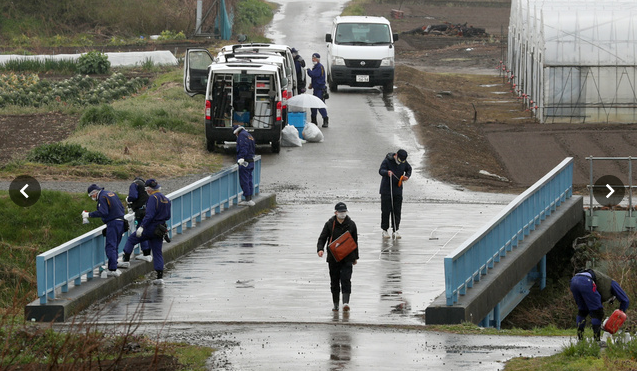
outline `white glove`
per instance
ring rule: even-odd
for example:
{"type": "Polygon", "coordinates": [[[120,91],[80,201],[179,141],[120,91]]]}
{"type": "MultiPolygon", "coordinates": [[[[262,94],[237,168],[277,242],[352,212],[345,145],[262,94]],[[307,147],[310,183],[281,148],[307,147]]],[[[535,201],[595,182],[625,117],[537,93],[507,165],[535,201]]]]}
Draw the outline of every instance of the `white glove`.
{"type": "Polygon", "coordinates": [[[239,165],[243,166],[245,162],[246,161],[242,158],[241,158],[237,160],[238,165],[239,165]]]}
{"type": "Polygon", "coordinates": [[[143,231],[143,227],[139,226],[141,227],[138,227],[136,231],[136,235],[138,238],[142,236],[143,231]]]}
{"type": "Polygon", "coordinates": [[[81,215],[82,218],[85,219],[83,218],[88,218],[89,216],[89,212],[87,211],[83,211],[81,215]]]}

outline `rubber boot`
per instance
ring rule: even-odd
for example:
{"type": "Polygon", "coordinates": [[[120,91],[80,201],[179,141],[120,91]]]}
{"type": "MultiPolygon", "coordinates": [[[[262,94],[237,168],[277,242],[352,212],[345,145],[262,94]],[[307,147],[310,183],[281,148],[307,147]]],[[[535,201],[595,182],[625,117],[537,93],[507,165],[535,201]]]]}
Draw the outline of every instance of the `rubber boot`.
{"type": "Polygon", "coordinates": [[[584,329],[583,328],[581,329],[578,328],[577,333],[577,337],[579,341],[583,340],[584,333],[584,329]]]}
{"type": "Polygon", "coordinates": [[[315,124],[316,126],[317,124],[317,117],[315,116],[311,116],[311,123],[315,124]]]}
{"type": "Polygon", "coordinates": [[[350,293],[343,293],[343,302],[344,304],[348,304],[349,302],[350,297],[350,293]]]}
{"type": "Polygon", "coordinates": [[[163,270],[158,270],[156,271],[157,273],[157,279],[163,279],[163,270]]]}
{"type": "Polygon", "coordinates": [[[123,262],[129,262],[130,260],[130,258],[131,254],[124,253],[123,256],[123,262]]]}
{"type": "Polygon", "coordinates": [[[593,325],[594,339],[596,342],[600,342],[601,340],[601,325],[593,325]]]}
{"type": "Polygon", "coordinates": [[[332,311],[338,311],[339,309],[339,293],[332,293],[333,301],[333,307],[332,311]]]}
{"type": "Polygon", "coordinates": [[[329,117],[325,117],[324,119],[323,117],[323,123],[322,127],[325,128],[327,128],[329,124],[329,117]]]}

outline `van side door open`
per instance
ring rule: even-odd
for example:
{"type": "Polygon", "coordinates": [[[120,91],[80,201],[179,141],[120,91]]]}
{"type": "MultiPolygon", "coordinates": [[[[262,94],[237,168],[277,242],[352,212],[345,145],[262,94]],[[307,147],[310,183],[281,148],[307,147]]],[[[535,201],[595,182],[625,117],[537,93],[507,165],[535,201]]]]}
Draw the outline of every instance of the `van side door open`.
{"type": "Polygon", "coordinates": [[[214,59],[211,54],[207,49],[194,48],[186,50],[184,66],[184,80],[183,84],[185,92],[191,97],[200,94],[204,94],[206,93],[209,71],[209,67],[214,59]]]}

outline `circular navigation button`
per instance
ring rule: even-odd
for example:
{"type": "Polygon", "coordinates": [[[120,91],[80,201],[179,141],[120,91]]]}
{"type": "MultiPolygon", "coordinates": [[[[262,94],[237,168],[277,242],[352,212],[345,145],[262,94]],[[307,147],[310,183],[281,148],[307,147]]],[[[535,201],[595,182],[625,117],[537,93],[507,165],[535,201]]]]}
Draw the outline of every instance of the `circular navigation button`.
{"type": "Polygon", "coordinates": [[[28,207],[34,205],[39,199],[41,195],[41,188],[39,183],[35,178],[24,175],[20,175],[11,182],[9,189],[9,194],[12,201],[17,205],[23,207],[28,207]]]}
{"type": "Polygon", "coordinates": [[[611,207],[618,205],[622,202],[626,191],[623,183],[617,177],[610,175],[606,175],[599,178],[595,183],[593,191],[593,196],[599,205],[611,207]]]}

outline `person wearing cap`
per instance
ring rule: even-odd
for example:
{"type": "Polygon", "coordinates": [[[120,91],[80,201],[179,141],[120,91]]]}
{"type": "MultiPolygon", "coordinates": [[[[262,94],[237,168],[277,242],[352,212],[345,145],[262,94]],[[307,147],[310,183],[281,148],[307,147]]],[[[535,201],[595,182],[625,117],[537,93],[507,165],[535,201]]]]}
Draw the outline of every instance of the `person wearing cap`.
{"type": "Polygon", "coordinates": [[[392,226],[393,232],[392,237],[397,239],[401,238],[399,229],[401,218],[403,183],[408,180],[411,175],[412,168],[407,161],[407,153],[403,148],[394,153],[388,153],[380,165],[379,173],[381,176],[380,192],[381,198],[381,226],[383,238],[391,238],[388,232],[390,215],[392,218],[392,226]]]}
{"type": "Polygon", "coordinates": [[[303,58],[298,54],[298,50],[295,48],[291,48],[291,52],[293,57],[296,73],[297,79],[296,94],[305,93],[306,80],[303,68],[305,68],[306,64],[303,58]]]}
{"type": "MultiPolygon", "coordinates": [[[[326,259],[329,267],[330,282],[333,304],[333,311],[338,311],[340,295],[342,291],[343,311],[350,311],[349,303],[351,292],[351,279],[353,268],[359,258],[359,252],[358,247],[340,261],[336,261],[328,247],[326,259]]],[[[355,223],[348,215],[348,210],[346,204],[342,202],[338,202],[335,206],[334,216],[326,222],[318,239],[317,246],[317,255],[322,258],[325,253],[325,247],[331,240],[335,240],[348,230],[358,246],[357,235],[357,228],[355,223]]]]}
{"type": "MultiPolygon", "coordinates": [[[[310,76],[311,80],[310,88],[313,88],[313,95],[325,102],[324,95],[326,88],[326,75],[324,67],[320,62],[320,55],[315,52],[312,56],[313,67],[307,69],[308,76],[310,76]]],[[[329,117],[325,108],[311,108],[311,122],[317,125],[317,111],[321,114],[323,121],[322,127],[328,128],[329,122],[329,117]]]]}
{"type": "MultiPolygon", "coordinates": [[[[145,190],[145,180],[140,177],[136,177],[129,187],[129,191],[126,200],[128,206],[134,213],[134,219],[135,227],[139,226],[145,215],[146,211],[146,206],[148,198],[148,194],[145,190]]],[[[147,241],[142,241],[141,244],[142,255],[136,257],[136,259],[143,260],[148,262],[152,261],[151,251],[147,241]]],[[[131,265],[127,262],[123,262],[124,265],[131,265]]]]}
{"type": "Polygon", "coordinates": [[[105,190],[96,184],[91,184],[88,188],[87,192],[90,198],[97,202],[97,210],[92,212],[83,211],[81,215],[84,218],[101,218],[106,227],[103,233],[105,233],[105,251],[108,261],[108,265],[107,277],[120,277],[121,271],[117,268],[125,268],[126,266],[118,264],[118,249],[123,234],[126,230],[124,217],[125,211],[123,204],[115,192],[105,190]]]}
{"type": "Polygon", "coordinates": [[[242,188],[244,200],[238,203],[241,206],[253,206],[256,204],[252,199],[254,189],[253,176],[255,149],[255,142],[253,137],[245,130],[243,126],[237,125],[233,125],[233,132],[237,137],[237,143],[236,147],[237,153],[237,162],[239,170],[239,179],[241,188],[242,188]]]}
{"type": "Polygon", "coordinates": [[[166,222],[171,218],[171,202],[166,196],[161,193],[161,185],[154,179],[148,179],[145,183],[145,190],[149,196],[146,205],[146,212],[144,217],[134,233],[129,236],[124,248],[124,262],[129,262],[134,246],[147,240],[149,248],[152,252],[154,268],[157,274],[157,278],[152,282],[155,284],[164,284],[163,278],[164,262],[162,249],[163,245],[163,241],[167,236],[168,229],[166,222]]]}

